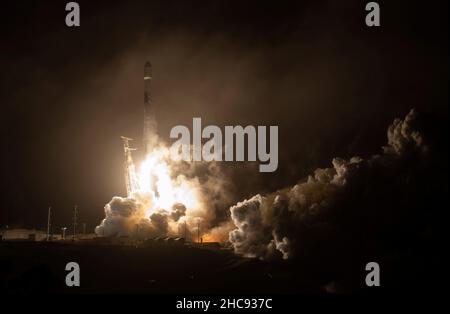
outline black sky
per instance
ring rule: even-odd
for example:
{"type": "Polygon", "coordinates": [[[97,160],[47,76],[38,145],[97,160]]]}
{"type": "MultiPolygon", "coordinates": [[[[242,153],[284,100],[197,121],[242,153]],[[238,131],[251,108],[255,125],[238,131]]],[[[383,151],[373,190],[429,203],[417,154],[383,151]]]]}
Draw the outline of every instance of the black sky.
{"type": "Polygon", "coordinates": [[[328,166],[333,157],[365,156],[378,152],[385,141],[387,127],[395,117],[403,117],[412,107],[448,119],[448,1],[381,1],[381,28],[367,28],[364,22],[366,1],[78,1],[81,8],[81,28],[67,28],[64,22],[66,1],[12,1],[1,4],[1,126],[2,153],[0,158],[2,201],[0,205],[0,225],[45,226],[47,205],[54,206],[55,225],[69,224],[72,205],[78,204],[82,220],[92,229],[103,216],[103,207],[114,195],[124,195],[121,135],[140,138],[142,129],[143,95],[142,75],[144,62],[151,59],[153,66],[155,108],[162,138],[167,139],[171,127],[180,124],[190,125],[193,117],[201,116],[204,123],[223,125],[280,125],[280,164],[277,173],[263,175],[255,172],[254,178],[235,183],[243,186],[243,195],[270,191],[292,184],[315,168],[328,166]]]}

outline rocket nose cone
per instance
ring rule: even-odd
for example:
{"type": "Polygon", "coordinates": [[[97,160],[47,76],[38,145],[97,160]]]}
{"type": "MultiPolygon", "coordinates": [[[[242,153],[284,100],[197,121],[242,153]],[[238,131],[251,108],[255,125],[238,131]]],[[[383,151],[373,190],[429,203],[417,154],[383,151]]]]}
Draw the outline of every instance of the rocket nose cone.
{"type": "Polygon", "coordinates": [[[144,69],[144,77],[151,77],[152,75],[152,66],[150,62],[148,60],[145,64],[144,69]]]}

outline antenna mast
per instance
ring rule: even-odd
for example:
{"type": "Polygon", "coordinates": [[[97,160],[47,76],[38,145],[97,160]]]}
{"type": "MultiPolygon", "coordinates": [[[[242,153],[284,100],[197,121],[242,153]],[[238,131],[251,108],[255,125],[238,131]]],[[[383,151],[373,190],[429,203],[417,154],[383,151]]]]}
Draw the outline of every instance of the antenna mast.
{"type": "Polygon", "coordinates": [[[51,219],[51,206],[49,206],[48,211],[47,229],[47,241],[50,241],[50,235],[51,219]]]}
{"type": "Polygon", "coordinates": [[[197,221],[197,243],[200,243],[200,223],[201,222],[197,221]]]}

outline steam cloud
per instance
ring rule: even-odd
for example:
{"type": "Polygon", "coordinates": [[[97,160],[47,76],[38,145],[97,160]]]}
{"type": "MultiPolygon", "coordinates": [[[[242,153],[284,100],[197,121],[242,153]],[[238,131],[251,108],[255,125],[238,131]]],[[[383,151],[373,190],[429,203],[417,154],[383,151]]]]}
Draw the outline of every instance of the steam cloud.
{"type": "Polygon", "coordinates": [[[155,236],[160,235],[166,235],[168,231],[168,221],[170,213],[163,209],[161,209],[147,217],[146,213],[153,200],[153,195],[149,193],[147,194],[136,192],[132,197],[126,198],[117,196],[113,197],[109,203],[105,205],[105,218],[98,227],[97,225],[95,232],[99,235],[104,236],[126,236],[135,235],[136,233],[155,236]]]}
{"type": "MultiPolygon", "coordinates": [[[[315,266],[301,269],[327,269],[317,265],[332,263],[336,265],[344,265],[364,261],[377,254],[384,256],[392,247],[401,247],[417,238],[421,230],[435,230],[428,225],[434,223],[435,210],[428,208],[430,198],[439,203],[439,199],[448,187],[447,178],[436,175],[441,164],[437,155],[435,136],[427,128],[427,120],[412,109],[403,120],[397,119],[387,129],[387,144],[380,153],[365,159],[357,156],[348,159],[334,158],[330,168],[316,169],[312,175],[292,186],[267,195],[259,194],[236,204],[231,178],[217,162],[179,162],[170,164],[170,180],[173,187],[185,186],[196,195],[198,203],[194,205],[177,201],[162,206],[153,192],[146,193],[136,192],[130,198],[114,197],[105,207],[105,218],[96,229],[97,234],[103,236],[134,236],[148,237],[184,234],[184,228],[196,235],[197,226],[201,225],[201,234],[205,241],[229,241],[237,254],[268,260],[300,260],[315,266]],[[224,204],[234,204],[228,211],[224,210],[224,204]],[[432,172],[434,180],[429,179],[432,172]]],[[[322,285],[329,283],[330,276],[322,285]]],[[[442,202],[448,201],[443,197],[442,202]]]]}
{"type": "Polygon", "coordinates": [[[427,192],[434,184],[423,179],[430,150],[420,129],[422,122],[414,108],[406,116],[404,120],[396,119],[387,131],[388,145],[383,148],[383,153],[366,159],[355,157],[348,159],[333,158],[331,168],[317,169],[306,179],[293,186],[268,195],[257,195],[238,203],[230,208],[232,220],[236,228],[228,235],[236,253],[251,257],[269,259],[279,256],[286,260],[294,256],[311,259],[312,255],[319,260],[338,259],[351,251],[361,251],[361,247],[371,247],[373,253],[378,251],[373,246],[380,242],[387,247],[400,242],[412,234],[412,230],[421,219],[416,219],[420,214],[426,223],[427,213],[418,213],[425,205],[427,192]],[[377,240],[389,237],[388,243],[377,240]]]}
{"type": "Polygon", "coordinates": [[[199,228],[201,237],[208,241],[223,241],[227,239],[228,233],[233,227],[224,217],[219,205],[227,202],[230,192],[231,184],[227,181],[216,163],[205,163],[171,162],[169,155],[169,151],[162,141],[156,138],[154,142],[159,144],[146,160],[148,171],[139,174],[148,178],[150,183],[141,190],[133,192],[128,198],[116,196],[104,207],[105,217],[95,231],[97,235],[109,237],[114,236],[136,236],[144,238],[150,237],[173,236],[185,235],[193,239],[193,234],[197,235],[199,228]]]}

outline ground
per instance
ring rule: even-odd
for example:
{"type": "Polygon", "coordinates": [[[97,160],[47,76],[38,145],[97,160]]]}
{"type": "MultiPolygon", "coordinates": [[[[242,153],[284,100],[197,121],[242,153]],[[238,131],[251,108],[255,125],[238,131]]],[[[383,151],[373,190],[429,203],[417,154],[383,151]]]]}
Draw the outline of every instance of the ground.
{"type": "Polygon", "coordinates": [[[241,292],[248,293],[273,291],[274,287],[269,283],[272,279],[268,273],[266,264],[258,260],[242,258],[227,250],[213,250],[183,247],[164,246],[151,248],[137,248],[130,246],[87,245],[66,243],[24,242],[5,242],[0,244],[1,282],[1,289],[13,293],[43,293],[47,292],[70,293],[190,293],[220,293],[241,292]],[[80,265],[81,287],[66,287],[65,282],[65,264],[74,261],[80,265]]]}
{"type": "Polygon", "coordinates": [[[375,290],[365,286],[365,264],[356,262],[343,265],[336,271],[335,263],[336,259],[326,258],[313,262],[306,257],[293,261],[266,261],[238,256],[230,250],[214,250],[182,246],[163,245],[156,247],[138,248],[131,246],[120,246],[92,244],[45,242],[25,242],[0,242],[0,292],[10,294],[61,293],[65,294],[80,293],[107,293],[170,294],[182,295],[199,294],[205,295],[214,294],[230,295],[241,294],[259,295],[264,294],[303,294],[346,293],[367,294],[392,293],[393,291],[414,292],[418,286],[426,286],[429,293],[439,288],[436,282],[439,267],[433,267],[434,261],[414,258],[414,254],[379,260],[382,267],[382,285],[375,290]],[[65,278],[68,273],[64,268],[68,262],[77,262],[80,266],[80,287],[66,287],[65,278]]]}

